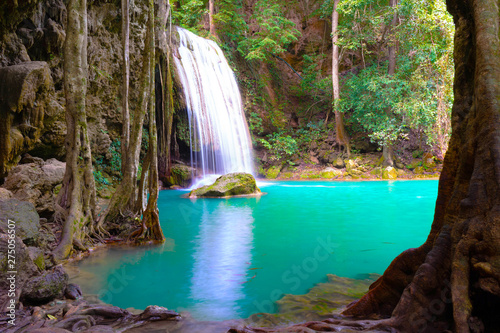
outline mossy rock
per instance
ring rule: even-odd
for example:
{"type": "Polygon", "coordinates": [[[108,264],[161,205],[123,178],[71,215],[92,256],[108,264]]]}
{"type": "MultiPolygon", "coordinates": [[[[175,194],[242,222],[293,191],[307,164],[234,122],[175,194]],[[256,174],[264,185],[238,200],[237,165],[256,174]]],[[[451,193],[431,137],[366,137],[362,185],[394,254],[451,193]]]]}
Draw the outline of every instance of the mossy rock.
{"type": "Polygon", "coordinates": [[[290,179],[294,177],[294,173],[290,171],[286,171],[288,172],[282,172],[280,176],[280,178],[285,179],[290,179]]]}
{"type": "Polygon", "coordinates": [[[186,165],[181,164],[177,164],[172,166],[170,176],[166,178],[167,185],[171,186],[174,185],[178,185],[183,187],[187,187],[191,183],[193,174],[195,170],[191,167],[186,165]]]}
{"type": "Polygon", "coordinates": [[[425,169],[432,169],[436,167],[435,159],[433,155],[429,153],[425,153],[422,158],[422,163],[425,169]]]}
{"type": "Polygon", "coordinates": [[[363,171],[358,170],[358,165],[355,160],[350,159],[346,161],[345,160],[345,165],[347,173],[352,176],[359,176],[362,172],[363,171]]]}
{"type": "Polygon", "coordinates": [[[265,173],[265,177],[268,179],[276,179],[280,173],[281,169],[281,166],[271,166],[265,173]]]}
{"type": "Polygon", "coordinates": [[[411,170],[412,170],[422,165],[422,161],[418,159],[414,159],[411,163],[407,165],[407,168],[411,170]]]}
{"type": "Polygon", "coordinates": [[[341,177],[343,174],[344,173],[340,170],[333,168],[327,168],[323,170],[322,169],[321,175],[320,173],[321,178],[328,179],[332,179],[337,177],[341,177]]]}
{"type": "Polygon", "coordinates": [[[204,197],[219,198],[225,198],[233,196],[252,195],[261,195],[261,190],[257,187],[255,179],[251,174],[245,173],[230,173],[220,177],[212,184],[194,190],[189,193],[190,198],[204,197]]]}
{"type": "Polygon", "coordinates": [[[397,179],[398,175],[398,173],[396,169],[392,167],[389,166],[385,168],[382,173],[382,179],[388,180],[392,180],[397,179]]]}
{"type": "Polygon", "coordinates": [[[377,168],[372,169],[370,172],[370,174],[374,176],[381,177],[382,175],[382,168],[377,167],[377,168]]]}
{"type": "Polygon", "coordinates": [[[418,175],[422,175],[423,174],[425,170],[423,166],[420,166],[416,167],[413,171],[414,173],[418,175]]]}

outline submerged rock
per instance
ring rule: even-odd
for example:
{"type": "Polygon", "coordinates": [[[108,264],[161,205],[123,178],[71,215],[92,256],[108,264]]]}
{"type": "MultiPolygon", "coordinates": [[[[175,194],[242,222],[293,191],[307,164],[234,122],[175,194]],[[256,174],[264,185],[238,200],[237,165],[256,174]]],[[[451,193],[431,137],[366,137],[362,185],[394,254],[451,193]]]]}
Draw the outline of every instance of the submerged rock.
{"type": "Polygon", "coordinates": [[[255,179],[251,174],[245,173],[230,173],[217,178],[214,184],[208,185],[194,190],[189,193],[189,198],[204,197],[227,197],[245,195],[261,195],[261,190],[257,187],[255,179]]]}

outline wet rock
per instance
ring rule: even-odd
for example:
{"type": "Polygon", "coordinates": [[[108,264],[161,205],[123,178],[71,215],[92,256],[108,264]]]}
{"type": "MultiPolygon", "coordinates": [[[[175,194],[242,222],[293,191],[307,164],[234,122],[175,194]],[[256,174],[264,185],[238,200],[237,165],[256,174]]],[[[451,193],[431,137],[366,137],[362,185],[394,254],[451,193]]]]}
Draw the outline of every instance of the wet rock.
{"type": "Polygon", "coordinates": [[[82,292],[79,286],[75,284],[71,283],[69,284],[68,284],[65,290],[64,295],[66,298],[74,300],[78,299],[82,297],[82,292]]]}
{"type": "Polygon", "coordinates": [[[21,300],[28,304],[41,304],[49,302],[56,298],[62,298],[68,282],[68,276],[62,267],[63,266],[56,266],[55,268],[49,271],[45,271],[42,275],[36,277],[27,282],[21,294],[21,300]]]}
{"type": "Polygon", "coordinates": [[[139,319],[142,320],[154,321],[167,320],[176,320],[180,318],[180,315],[174,311],[170,310],[166,308],[154,305],[150,306],[149,305],[141,315],[140,313],[139,319]]]}
{"type": "Polygon", "coordinates": [[[214,184],[201,187],[190,192],[188,196],[192,198],[201,197],[227,197],[243,195],[260,195],[261,191],[257,186],[254,178],[251,174],[245,173],[230,173],[217,178],[214,184]]]}
{"type": "Polygon", "coordinates": [[[382,179],[391,180],[397,179],[398,175],[398,173],[395,168],[388,166],[382,172],[382,179]]]}
{"type": "Polygon", "coordinates": [[[39,220],[39,216],[32,203],[16,199],[8,199],[6,200],[0,200],[0,230],[7,233],[9,220],[14,221],[15,223],[15,232],[16,236],[20,237],[26,245],[37,245],[39,236],[40,225],[39,220]]]}
{"type": "Polygon", "coordinates": [[[9,296],[11,283],[9,279],[13,274],[7,273],[14,270],[18,272],[15,275],[15,291],[16,291],[14,299],[17,304],[21,291],[29,278],[38,273],[38,269],[31,259],[28,250],[26,246],[19,237],[15,237],[14,239],[16,258],[15,266],[10,266],[11,262],[8,261],[8,247],[10,238],[8,234],[0,233],[0,313],[5,312],[11,298],[9,296]]]}
{"type": "Polygon", "coordinates": [[[66,164],[55,159],[50,159],[46,161],[38,159],[33,163],[23,164],[15,167],[9,174],[5,182],[4,187],[12,192],[17,199],[30,202],[35,206],[38,213],[43,216],[49,217],[54,213],[55,201],[56,197],[64,176],[66,164]]]}

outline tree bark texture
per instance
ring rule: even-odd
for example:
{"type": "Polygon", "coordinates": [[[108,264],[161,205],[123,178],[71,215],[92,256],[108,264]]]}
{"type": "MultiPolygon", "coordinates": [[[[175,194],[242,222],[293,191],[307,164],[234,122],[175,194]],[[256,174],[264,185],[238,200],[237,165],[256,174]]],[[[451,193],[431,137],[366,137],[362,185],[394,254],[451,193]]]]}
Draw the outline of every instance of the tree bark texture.
{"type": "Polygon", "coordinates": [[[125,164],[121,182],[111,199],[110,203],[107,209],[100,218],[99,222],[101,226],[107,221],[111,221],[123,214],[139,216],[141,212],[136,210],[136,201],[139,194],[137,190],[137,178],[139,167],[139,161],[142,139],[142,135],[144,120],[148,109],[150,88],[151,81],[150,76],[150,55],[151,51],[150,44],[154,42],[153,38],[154,32],[147,29],[143,53],[139,92],[138,107],[134,109],[133,121],[130,126],[130,139],[127,154],[127,164],[125,164]]]}
{"type": "MultiPolygon", "coordinates": [[[[388,68],[388,75],[392,77],[395,73],[396,67],[396,45],[397,41],[393,38],[390,38],[388,49],[388,55],[389,59],[388,68]]],[[[394,166],[394,153],[393,148],[391,143],[386,143],[383,147],[383,151],[384,165],[389,166],[394,166]]],[[[391,35],[391,31],[397,24],[398,20],[398,16],[397,11],[395,11],[390,26],[387,30],[391,35]]],[[[397,0],[389,0],[390,7],[395,8],[397,5],[397,0]]],[[[387,110],[389,117],[391,116],[393,110],[387,110]]]]}
{"type": "Polygon", "coordinates": [[[339,109],[340,92],[339,75],[339,48],[337,44],[338,40],[338,28],[339,14],[336,8],[341,0],[334,0],[334,6],[332,14],[332,46],[333,50],[332,61],[332,73],[333,95],[333,106],[335,118],[336,130],[336,141],[345,147],[349,157],[350,155],[350,149],[349,138],[344,126],[343,113],[339,109]]]}
{"type": "Polygon", "coordinates": [[[122,20],[122,77],[122,128],[121,151],[121,162],[122,164],[121,169],[123,174],[128,163],[128,153],[130,133],[129,95],[129,77],[130,69],[129,52],[130,46],[129,37],[130,25],[129,4],[129,0],[121,0],[122,20]]]}
{"type": "Polygon", "coordinates": [[[83,250],[85,238],[94,233],[95,209],[95,184],[93,175],[91,151],[89,140],[86,115],[87,65],[87,0],[71,0],[68,4],[68,18],[64,51],[64,86],[66,102],[66,114],[67,134],[65,143],[66,147],[66,170],[62,186],[57,199],[57,218],[64,221],[60,243],[54,251],[55,259],[63,259],[69,256],[74,245],[83,250]]]}
{"type": "Polygon", "coordinates": [[[455,72],[454,93],[455,99],[452,112],[452,135],[441,175],[434,219],[428,239],[421,247],[405,251],[394,260],[381,278],[374,283],[367,294],[344,311],[345,315],[360,317],[392,317],[385,323],[406,332],[431,332],[448,329],[458,333],[481,332],[499,332],[500,320],[498,313],[500,302],[500,54],[499,28],[500,20],[500,0],[447,0],[448,9],[453,15],[456,27],[455,44],[455,72]]]}
{"type": "MultiPolygon", "coordinates": [[[[154,82],[155,62],[155,46],[153,37],[148,46],[150,49],[150,86],[149,121],[149,143],[148,152],[150,159],[149,171],[148,174],[149,178],[148,185],[149,195],[147,205],[143,215],[143,225],[145,229],[139,241],[146,241],[163,242],[164,238],[159,221],[159,214],[157,205],[159,188],[158,175],[158,163],[157,138],[155,96],[154,82]]],[[[154,37],[154,5],[153,0],[149,0],[149,8],[148,29],[154,37]]]]}

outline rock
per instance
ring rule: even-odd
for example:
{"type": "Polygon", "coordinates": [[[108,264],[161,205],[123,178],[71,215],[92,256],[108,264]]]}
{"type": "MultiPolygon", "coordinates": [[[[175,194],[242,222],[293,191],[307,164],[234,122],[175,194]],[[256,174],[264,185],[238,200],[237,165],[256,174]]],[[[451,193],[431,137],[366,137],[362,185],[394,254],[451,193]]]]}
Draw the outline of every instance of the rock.
{"type": "Polygon", "coordinates": [[[0,187],[0,200],[4,200],[9,199],[13,197],[13,193],[10,191],[2,187],[0,187]]]}
{"type": "Polygon", "coordinates": [[[165,320],[176,320],[180,318],[180,315],[174,311],[170,310],[166,308],[154,305],[150,306],[148,306],[143,313],[139,316],[140,320],[156,321],[165,320]]]}
{"type": "Polygon", "coordinates": [[[420,175],[424,173],[424,167],[420,166],[417,166],[413,171],[415,174],[420,175]]]}
{"type": "Polygon", "coordinates": [[[372,175],[377,176],[379,177],[382,176],[382,168],[378,167],[377,167],[370,171],[371,176],[372,175]]]}
{"type": "Polygon", "coordinates": [[[391,180],[397,179],[398,174],[395,168],[388,166],[382,172],[382,179],[391,180]]]}
{"type": "Polygon", "coordinates": [[[49,66],[46,62],[33,62],[29,61],[20,64],[0,68],[0,119],[3,119],[0,123],[0,177],[4,177],[12,167],[16,165],[19,160],[20,155],[32,149],[39,140],[42,133],[45,109],[49,99],[49,92],[52,85],[49,66]]]}
{"type": "Polygon", "coordinates": [[[34,263],[39,269],[41,271],[45,270],[45,265],[44,254],[43,250],[38,247],[28,247],[28,249],[30,257],[34,263]]]}
{"type": "Polygon", "coordinates": [[[345,164],[346,170],[349,175],[354,176],[358,176],[363,172],[357,169],[358,165],[354,160],[350,159],[345,162],[345,164]]]}
{"type": "Polygon", "coordinates": [[[345,164],[341,157],[337,157],[332,163],[334,167],[339,168],[344,168],[345,166],[345,164]]]}
{"type": "Polygon", "coordinates": [[[86,315],[97,316],[107,318],[121,318],[130,315],[130,312],[127,311],[116,306],[111,306],[103,305],[101,306],[95,306],[84,310],[79,312],[78,313],[82,315],[86,315]]]}
{"type": "Polygon", "coordinates": [[[64,297],[67,297],[65,298],[75,300],[82,297],[82,292],[79,286],[75,284],[71,283],[69,284],[68,284],[64,292],[64,297]]]}
{"type": "MultiPolygon", "coordinates": [[[[17,304],[22,289],[29,278],[38,273],[38,269],[31,259],[28,250],[26,246],[19,237],[15,237],[14,245],[15,243],[16,258],[15,269],[17,273],[15,277],[15,287],[16,293],[14,298],[17,304]]],[[[7,273],[8,272],[14,270],[8,266],[8,255],[9,235],[0,232],[0,313],[6,312],[6,308],[11,298],[8,296],[10,287],[9,280],[6,279],[12,275],[7,273]]]]}
{"type": "Polygon", "coordinates": [[[43,272],[43,274],[28,281],[22,291],[21,299],[24,303],[37,305],[38,304],[43,304],[53,300],[53,299],[62,297],[67,286],[68,280],[68,276],[62,267],[59,265],[52,270],[43,272]]]}
{"type": "Polygon", "coordinates": [[[395,165],[398,169],[402,169],[404,168],[404,164],[398,161],[395,163],[395,165]]]}
{"type": "Polygon", "coordinates": [[[433,155],[429,153],[425,153],[422,158],[422,161],[424,168],[431,169],[431,168],[435,168],[436,164],[435,165],[435,160],[433,155]]]}
{"type": "Polygon", "coordinates": [[[271,166],[265,173],[265,177],[268,179],[276,179],[278,176],[281,170],[281,166],[271,166]]]}
{"type": "Polygon", "coordinates": [[[39,216],[32,203],[16,199],[9,199],[7,200],[0,200],[0,229],[7,234],[9,220],[14,221],[15,225],[16,236],[20,237],[26,245],[37,245],[39,236],[40,225],[39,220],[39,216]]]}
{"type": "Polygon", "coordinates": [[[257,186],[254,178],[251,174],[243,173],[231,173],[217,178],[214,184],[201,187],[190,192],[188,196],[192,198],[201,197],[227,197],[241,195],[260,195],[261,191],[257,186]]]}
{"type": "Polygon", "coordinates": [[[328,179],[330,179],[342,176],[343,174],[344,173],[340,170],[334,168],[328,167],[321,171],[321,175],[320,173],[321,178],[328,179]]]}
{"type": "Polygon", "coordinates": [[[16,166],[9,174],[5,182],[4,187],[12,192],[17,199],[30,202],[35,206],[38,213],[43,216],[49,217],[54,213],[55,201],[56,197],[65,173],[66,164],[55,159],[50,159],[46,161],[37,160],[33,163],[24,164],[16,166]]]}
{"type": "Polygon", "coordinates": [[[180,164],[176,164],[172,166],[170,175],[164,179],[162,179],[167,186],[173,186],[175,185],[183,187],[188,187],[191,183],[193,176],[196,172],[196,169],[186,165],[180,164]]]}

